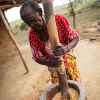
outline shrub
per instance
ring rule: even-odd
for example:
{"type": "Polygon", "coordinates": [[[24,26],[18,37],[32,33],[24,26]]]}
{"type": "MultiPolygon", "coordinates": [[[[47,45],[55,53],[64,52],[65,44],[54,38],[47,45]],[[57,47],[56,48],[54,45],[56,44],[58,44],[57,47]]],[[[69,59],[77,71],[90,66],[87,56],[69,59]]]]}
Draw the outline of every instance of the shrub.
{"type": "Polygon", "coordinates": [[[97,20],[100,19],[100,17],[97,17],[97,20]]]}
{"type": "Polygon", "coordinates": [[[25,23],[23,23],[25,22],[21,23],[20,29],[23,30],[28,30],[29,26],[25,23]]]}
{"type": "Polygon", "coordinates": [[[70,15],[66,16],[69,17],[70,17],[70,15]]]}
{"type": "Polygon", "coordinates": [[[100,8],[100,5],[94,4],[96,5],[92,5],[91,8],[92,9],[96,8],[96,9],[100,8]]]}
{"type": "Polygon", "coordinates": [[[78,14],[82,13],[80,12],[82,11],[78,11],[78,14]]]}
{"type": "Polygon", "coordinates": [[[95,7],[96,9],[100,8],[100,5],[98,5],[95,7]]]}

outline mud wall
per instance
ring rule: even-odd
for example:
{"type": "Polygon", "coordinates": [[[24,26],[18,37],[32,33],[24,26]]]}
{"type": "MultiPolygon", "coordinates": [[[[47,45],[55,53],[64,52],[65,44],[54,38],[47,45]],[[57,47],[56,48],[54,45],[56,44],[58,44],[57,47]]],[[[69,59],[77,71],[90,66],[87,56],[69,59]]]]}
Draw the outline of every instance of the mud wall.
{"type": "Polygon", "coordinates": [[[0,17],[0,62],[3,61],[8,57],[13,54],[14,54],[14,53],[16,50],[16,48],[14,44],[9,35],[8,31],[7,31],[5,26],[1,18],[1,15],[0,17]]]}

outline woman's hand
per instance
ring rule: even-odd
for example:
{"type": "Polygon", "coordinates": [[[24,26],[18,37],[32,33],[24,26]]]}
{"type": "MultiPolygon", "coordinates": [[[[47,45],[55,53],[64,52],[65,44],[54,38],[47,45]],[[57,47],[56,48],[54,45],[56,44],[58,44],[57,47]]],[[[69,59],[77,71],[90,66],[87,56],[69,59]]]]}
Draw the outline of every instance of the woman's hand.
{"type": "Polygon", "coordinates": [[[57,44],[54,48],[53,52],[55,56],[58,56],[63,55],[69,52],[71,50],[66,46],[61,45],[63,44],[57,44]]]}
{"type": "Polygon", "coordinates": [[[46,66],[53,67],[60,67],[60,66],[63,62],[62,58],[61,60],[59,56],[52,56],[50,60],[48,61],[48,65],[46,66]]]}

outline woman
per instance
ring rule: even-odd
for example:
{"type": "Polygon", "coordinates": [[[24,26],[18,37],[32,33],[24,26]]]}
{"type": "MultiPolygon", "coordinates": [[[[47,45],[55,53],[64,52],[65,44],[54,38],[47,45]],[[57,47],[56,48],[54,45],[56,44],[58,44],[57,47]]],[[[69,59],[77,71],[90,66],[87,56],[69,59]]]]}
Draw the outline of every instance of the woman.
{"type": "Polygon", "coordinates": [[[73,48],[75,47],[78,42],[79,38],[77,33],[75,32],[67,21],[63,16],[57,14],[55,15],[55,19],[57,27],[59,39],[61,44],[55,46],[55,50],[53,51],[52,50],[49,39],[49,37],[46,25],[45,18],[43,17],[42,10],[38,4],[32,0],[33,1],[29,0],[31,1],[26,1],[22,6],[20,12],[21,17],[23,21],[31,27],[30,31],[29,32],[29,39],[30,45],[32,52],[33,57],[32,58],[38,63],[43,65],[47,65],[48,66],[48,70],[51,72],[51,82],[54,83],[58,82],[58,78],[57,73],[55,67],[59,67],[62,64],[63,60],[62,60],[58,57],[63,54],[64,63],[67,73],[67,77],[69,80],[73,80],[81,82],[81,77],[79,71],[77,69],[76,61],[76,57],[75,57],[73,48]],[[52,52],[54,53],[55,56],[51,56],[53,55],[52,52]]]}

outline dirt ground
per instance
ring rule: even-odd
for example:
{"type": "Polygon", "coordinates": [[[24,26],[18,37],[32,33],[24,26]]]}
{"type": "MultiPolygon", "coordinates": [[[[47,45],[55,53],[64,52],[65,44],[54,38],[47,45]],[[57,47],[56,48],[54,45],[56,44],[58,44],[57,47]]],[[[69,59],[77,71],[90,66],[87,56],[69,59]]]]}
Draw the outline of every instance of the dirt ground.
{"type": "MultiPolygon", "coordinates": [[[[43,66],[38,64],[31,59],[32,57],[29,45],[27,45],[21,48],[24,54],[25,58],[26,61],[30,71],[27,75],[26,72],[26,71],[20,58],[17,52],[11,56],[3,62],[0,63],[0,100],[39,100],[40,97],[42,93],[47,87],[51,85],[50,78],[50,74],[46,66],[43,66]]],[[[75,48],[77,58],[77,62],[82,78],[85,90],[86,90],[88,100],[100,100],[100,61],[100,42],[98,41],[81,40],[75,48]]]]}

